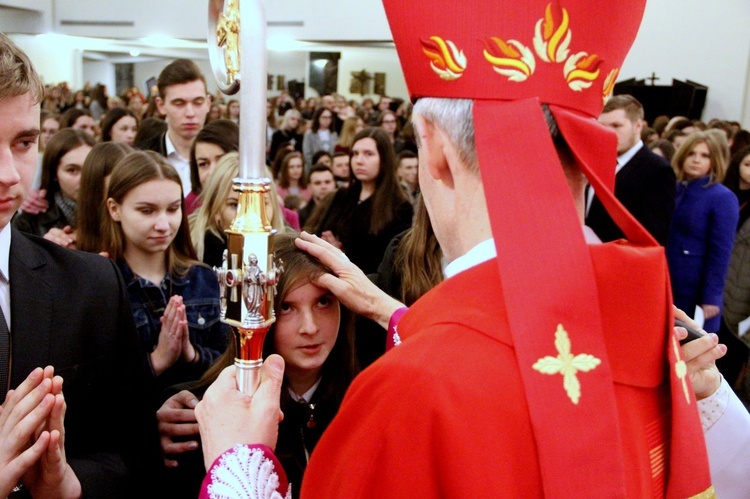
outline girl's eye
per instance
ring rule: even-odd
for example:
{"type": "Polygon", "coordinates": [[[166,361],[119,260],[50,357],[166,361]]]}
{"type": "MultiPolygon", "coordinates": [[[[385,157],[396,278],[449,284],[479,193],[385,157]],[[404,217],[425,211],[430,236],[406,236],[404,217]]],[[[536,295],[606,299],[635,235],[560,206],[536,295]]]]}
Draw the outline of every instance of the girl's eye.
{"type": "Polygon", "coordinates": [[[332,298],[329,296],[324,296],[318,299],[318,305],[322,307],[326,307],[332,304],[333,302],[332,298]]]}
{"type": "Polygon", "coordinates": [[[168,208],[168,212],[172,213],[177,212],[180,208],[180,206],[172,206],[168,208]]]}
{"type": "Polygon", "coordinates": [[[139,211],[144,214],[150,214],[154,211],[152,209],[148,208],[143,208],[139,209],[139,211]]]}
{"type": "Polygon", "coordinates": [[[291,310],[291,305],[290,307],[289,303],[283,302],[280,307],[281,312],[283,313],[287,312],[291,310]]]}
{"type": "Polygon", "coordinates": [[[207,162],[198,162],[197,165],[199,169],[205,169],[209,167],[209,163],[207,162]]]}

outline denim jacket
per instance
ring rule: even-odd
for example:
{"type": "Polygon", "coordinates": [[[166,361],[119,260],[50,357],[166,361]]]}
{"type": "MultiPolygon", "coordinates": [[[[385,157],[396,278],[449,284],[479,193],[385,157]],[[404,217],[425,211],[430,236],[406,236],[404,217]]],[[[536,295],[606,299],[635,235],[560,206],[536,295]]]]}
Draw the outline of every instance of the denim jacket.
{"type": "Polygon", "coordinates": [[[124,260],[119,260],[118,265],[123,275],[131,302],[136,328],[145,350],[149,353],[155,350],[161,328],[160,319],[171,296],[178,295],[182,297],[186,310],[190,339],[200,359],[195,365],[179,361],[159,376],[159,386],[164,387],[174,384],[198,379],[207,369],[226,349],[229,336],[229,327],[220,322],[219,293],[218,280],[213,271],[204,265],[194,264],[184,277],[177,277],[167,273],[161,283],[157,285],[139,276],[135,275],[124,260]]]}

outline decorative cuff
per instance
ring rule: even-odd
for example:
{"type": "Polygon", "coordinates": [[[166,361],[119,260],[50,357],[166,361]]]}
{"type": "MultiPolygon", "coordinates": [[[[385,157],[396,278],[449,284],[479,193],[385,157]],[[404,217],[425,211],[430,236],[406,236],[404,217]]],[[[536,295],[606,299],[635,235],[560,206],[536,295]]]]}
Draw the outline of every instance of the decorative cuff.
{"type": "Polygon", "coordinates": [[[201,487],[199,499],[291,499],[291,488],[281,465],[270,448],[263,445],[252,445],[238,444],[218,457],[209,469],[201,487]]]}
{"type": "Polygon", "coordinates": [[[408,307],[403,307],[396,310],[392,315],[390,319],[387,333],[386,338],[386,353],[395,346],[397,346],[401,343],[401,339],[399,335],[397,327],[399,322],[401,318],[409,309],[408,307]]]}
{"type": "Polygon", "coordinates": [[[711,395],[702,400],[697,401],[697,404],[704,433],[716,423],[726,411],[728,405],[731,388],[725,379],[722,379],[720,387],[711,395]]]}

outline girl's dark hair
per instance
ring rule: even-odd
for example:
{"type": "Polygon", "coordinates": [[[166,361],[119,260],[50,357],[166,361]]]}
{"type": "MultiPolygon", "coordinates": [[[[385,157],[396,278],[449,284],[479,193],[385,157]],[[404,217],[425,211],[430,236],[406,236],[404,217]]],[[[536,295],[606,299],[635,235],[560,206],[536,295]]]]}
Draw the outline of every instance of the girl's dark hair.
{"type": "Polygon", "coordinates": [[[299,158],[302,162],[303,169],[303,173],[298,182],[300,188],[305,188],[307,185],[307,180],[304,173],[304,158],[301,152],[295,151],[291,151],[286,154],[283,159],[280,168],[278,185],[284,188],[289,188],[290,184],[289,174],[288,169],[290,161],[295,158],[299,158]]]}
{"type": "Polygon", "coordinates": [[[91,147],[95,145],[94,139],[88,134],[80,130],[71,128],[63,128],[50,138],[45,147],[42,160],[41,189],[46,189],[46,194],[45,198],[51,205],[54,201],[54,194],[60,191],[60,187],[57,176],[57,171],[61,160],[67,153],[84,145],[91,147]]]}
{"type": "MultiPolygon", "coordinates": [[[[380,127],[368,127],[359,132],[355,137],[352,144],[352,148],[362,139],[370,138],[375,141],[380,160],[380,168],[375,181],[376,187],[373,196],[373,207],[369,230],[370,234],[377,234],[382,230],[395,218],[397,210],[400,204],[407,200],[403,191],[399,185],[395,175],[396,163],[394,148],[387,133],[380,127]]],[[[357,201],[361,190],[361,183],[355,176],[351,175],[349,187],[350,191],[356,192],[357,201]]]]}
{"type": "Polygon", "coordinates": [[[133,117],[136,121],[137,126],[139,122],[137,115],[130,109],[128,108],[117,107],[106,111],[106,112],[102,118],[101,125],[101,141],[106,142],[111,141],[111,131],[114,125],[122,119],[127,116],[133,117]]]}
{"type": "Polygon", "coordinates": [[[108,216],[105,203],[104,180],[112,171],[116,163],[125,156],[135,150],[125,143],[111,142],[97,143],[89,153],[83,165],[76,207],[76,248],[83,251],[98,253],[103,250],[102,232],[101,227],[103,222],[108,216]]]}
{"type": "Polygon", "coordinates": [[[664,139],[659,139],[649,146],[651,150],[659,149],[662,153],[665,158],[671,163],[673,157],[676,151],[673,143],[668,140],[664,139]]]}
{"type": "Polygon", "coordinates": [[[323,107],[319,107],[313,115],[311,128],[312,132],[317,132],[320,127],[320,118],[322,114],[326,111],[330,113],[332,118],[331,123],[329,127],[330,130],[333,130],[333,113],[330,109],[323,107]]]}
{"type": "Polygon", "coordinates": [[[239,126],[233,121],[226,119],[218,119],[204,125],[196,136],[193,142],[190,153],[190,166],[191,190],[195,195],[200,194],[203,188],[200,182],[198,167],[195,153],[196,145],[200,142],[213,144],[221,148],[225,153],[234,152],[239,150],[239,126]]]}
{"type": "Polygon", "coordinates": [[[88,110],[73,107],[67,110],[61,115],[60,120],[60,125],[61,129],[65,128],[69,128],[73,126],[78,119],[82,116],[92,116],[88,110]]]}
{"type": "MultiPolygon", "coordinates": [[[[291,230],[283,234],[276,235],[274,239],[275,257],[283,261],[284,271],[281,275],[274,301],[274,308],[277,315],[288,293],[299,286],[312,282],[319,276],[325,273],[331,273],[331,270],[309,254],[297,248],[294,241],[299,235],[291,230]]],[[[322,367],[322,376],[325,381],[325,390],[334,395],[335,400],[340,403],[347,388],[358,371],[358,367],[354,350],[353,327],[353,315],[340,304],[341,317],[338,336],[333,348],[322,367]]],[[[236,353],[236,341],[230,341],[227,349],[204,374],[196,384],[195,389],[209,386],[224,368],[233,364],[236,353]]],[[[264,342],[264,357],[274,353],[274,329],[273,325],[264,342]]],[[[288,383],[285,377],[282,393],[282,410],[288,401],[285,397],[289,397],[287,387],[288,383]]]]}
{"type": "Polygon", "coordinates": [[[750,145],[750,132],[744,129],[740,129],[733,135],[732,139],[732,143],[730,149],[730,153],[732,157],[736,154],[742,149],[750,145]]]}
{"type": "Polygon", "coordinates": [[[748,155],[750,155],[750,146],[746,146],[735,153],[732,157],[727,170],[723,183],[729,189],[736,194],[740,192],[740,165],[743,159],[748,155]]]}
{"type": "Polygon", "coordinates": [[[134,140],[134,145],[138,147],[148,142],[150,139],[167,131],[168,127],[167,123],[163,119],[151,116],[143,119],[140,124],[134,140]]]}

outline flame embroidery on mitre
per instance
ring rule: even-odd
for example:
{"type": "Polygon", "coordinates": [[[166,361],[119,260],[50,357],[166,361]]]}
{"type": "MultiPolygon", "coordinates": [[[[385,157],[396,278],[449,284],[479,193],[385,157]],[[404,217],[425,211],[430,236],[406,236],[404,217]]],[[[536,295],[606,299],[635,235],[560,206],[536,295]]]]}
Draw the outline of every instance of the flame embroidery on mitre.
{"type": "Polygon", "coordinates": [[[533,41],[535,49],[540,58],[546,62],[552,62],[559,63],[564,61],[568,56],[569,52],[568,48],[571,40],[572,34],[569,28],[569,18],[567,10],[561,7],[558,1],[556,0],[554,2],[547,5],[544,18],[539,20],[536,25],[535,34],[533,41]]]}
{"type": "Polygon", "coordinates": [[[603,100],[604,104],[605,104],[613,92],[617,77],[619,74],[619,68],[615,68],[609,72],[605,80],[603,88],[603,100]]]}
{"type": "Polygon", "coordinates": [[[531,50],[516,40],[510,40],[506,42],[499,38],[495,37],[489,39],[483,40],[485,47],[483,54],[486,60],[493,66],[493,70],[502,75],[507,76],[510,81],[521,82],[525,80],[534,73],[535,67],[535,59],[531,50]]]}
{"type": "Polygon", "coordinates": [[[461,77],[467,65],[467,60],[463,51],[459,50],[453,42],[449,41],[444,41],[441,37],[433,36],[428,40],[420,39],[424,53],[431,60],[430,65],[434,72],[442,79],[446,81],[454,81],[461,77]]]}
{"type": "Polygon", "coordinates": [[[567,82],[570,88],[575,91],[580,91],[584,89],[588,89],[599,76],[599,67],[603,61],[596,55],[590,55],[585,52],[580,52],[569,57],[564,66],[564,74],[567,82]]]}

